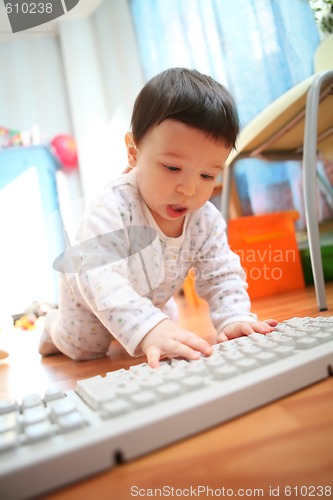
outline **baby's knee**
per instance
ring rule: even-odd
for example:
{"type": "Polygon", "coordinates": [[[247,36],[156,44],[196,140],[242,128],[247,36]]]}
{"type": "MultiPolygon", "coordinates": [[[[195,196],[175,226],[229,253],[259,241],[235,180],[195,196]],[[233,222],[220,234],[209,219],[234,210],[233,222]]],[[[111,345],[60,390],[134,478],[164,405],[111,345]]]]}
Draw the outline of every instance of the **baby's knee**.
{"type": "Polygon", "coordinates": [[[50,333],[52,325],[56,319],[58,314],[58,310],[52,310],[47,313],[44,322],[44,328],[40,338],[38,350],[42,356],[47,356],[60,353],[59,349],[55,346],[50,333]]]}

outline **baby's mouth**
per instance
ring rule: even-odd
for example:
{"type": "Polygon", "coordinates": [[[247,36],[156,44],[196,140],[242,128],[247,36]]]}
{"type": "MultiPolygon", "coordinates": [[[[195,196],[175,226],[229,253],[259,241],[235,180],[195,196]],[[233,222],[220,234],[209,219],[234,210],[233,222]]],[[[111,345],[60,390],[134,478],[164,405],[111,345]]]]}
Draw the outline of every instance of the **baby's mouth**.
{"type": "Polygon", "coordinates": [[[167,208],[167,212],[169,216],[174,217],[178,217],[184,215],[185,215],[188,210],[188,208],[182,205],[172,204],[174,205],[168,205],[167,208]]]}
{"type": "Polygon", "coordinates": [[[174,211],[182,213],[183,212],[187,210],[187,208],[181,205],[170,205],[171,207],[174,211]]]}

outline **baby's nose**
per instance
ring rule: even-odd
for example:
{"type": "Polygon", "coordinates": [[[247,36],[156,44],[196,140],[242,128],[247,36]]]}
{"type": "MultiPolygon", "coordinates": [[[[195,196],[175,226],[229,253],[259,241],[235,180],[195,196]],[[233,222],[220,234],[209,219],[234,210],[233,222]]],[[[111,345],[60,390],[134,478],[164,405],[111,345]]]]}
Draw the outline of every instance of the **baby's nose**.
{"type": "Polygon", "coordinates": [[[176,187],[177,192],[189,197],[194,195],[196,192],[196,187],[195,182],[191,181],[186,181],[188,182],[183,182],[178,184],[177,189],[176,187]]]}

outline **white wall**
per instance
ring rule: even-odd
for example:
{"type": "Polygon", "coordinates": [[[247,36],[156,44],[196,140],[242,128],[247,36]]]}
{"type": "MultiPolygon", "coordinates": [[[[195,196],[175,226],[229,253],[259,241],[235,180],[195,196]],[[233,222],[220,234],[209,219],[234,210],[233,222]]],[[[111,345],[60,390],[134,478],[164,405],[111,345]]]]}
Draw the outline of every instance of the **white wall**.
{"type": "Polygon", "coordinates": [[[13,37],[13,41],[0,42],[0,62],[1,66],[0,79],[0,126],[21,130],[29,130],[36,123],[45,136],[50,139],[60,133],[71,133],[72,129],[62,62],[59,39],[55,36],[35,39],[17,40],[13,37]]]}
{"type": "Polygon", "coordinates": [[[127,1],[105,0],[91,17],[86,19],[66,20],[60,23],[59,34],[68,93],[70,112],[73,122],[73,130],[77,143],[79,155],[81,178],[84,196],[89,199],[95,195],[104,184],[121,173],[126,166],[126,159],[124,137],[129,125],[133,102],[143,83],[143,79],[129,7],[127,1]]]}
{"type": "MultiPolygon", "coordinates": [[[[0,126],[25,130],[36,124],[48,140],[61,133],[73,134],[77,142],[80,172],[84,198],[89,199],[96,194],[105,183],[119,174],[126,166],[124,135],[128,130],[133,102],[144,82],[128,2],[123,0],[104,0],[90,17],[77,19],[60,18],[58,35],[34,39],[17,39],[0,43],[0,126]]],[[[76,197],[79,190],[73,188],[76,197]]]]}

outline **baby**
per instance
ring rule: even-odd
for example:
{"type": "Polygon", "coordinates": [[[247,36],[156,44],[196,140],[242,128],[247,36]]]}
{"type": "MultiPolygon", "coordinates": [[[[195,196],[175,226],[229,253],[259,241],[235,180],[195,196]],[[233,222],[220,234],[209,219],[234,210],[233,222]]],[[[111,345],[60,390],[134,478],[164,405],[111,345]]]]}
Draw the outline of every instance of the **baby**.
{"type": "Polygon", "coordinates": [[[135,102],[131,123],[131,132],[125,136],[128,160],[128,172],[109,184],[95,201],[90,204],[82,218],[77,237],[77,245],[69,250],[60,267],[59,309],[48,313],[39,349],[43,356],[61,351],[75,360],[85,360],[100,357],[107,353],[112,339],[116,338],[132,356],[145,354],[151,367],[158,367],[160,358],[182,357],[191,360],[211,354],[212,348],[208,342],[194,333],[179,327],[172,298],[181,288],[189,269],[195,268],[197,293],[207,300],[216,334],[213,344],[256,332],[263,334],[273,331],[276,320],[259,321],[251,311],[244,271],[240,265],[239,257],[229,249],[226,234],[226,224],[221,214],[209,200],[228,155],[235,146],[239,125],[235,104],[229,92],[220,84],[211,78],[196,71],[183,68],[171,68],[152,78],[142,89],[135,102]],[[72,257],[74,247],[78,253],[76,260],[72,257]]]}

